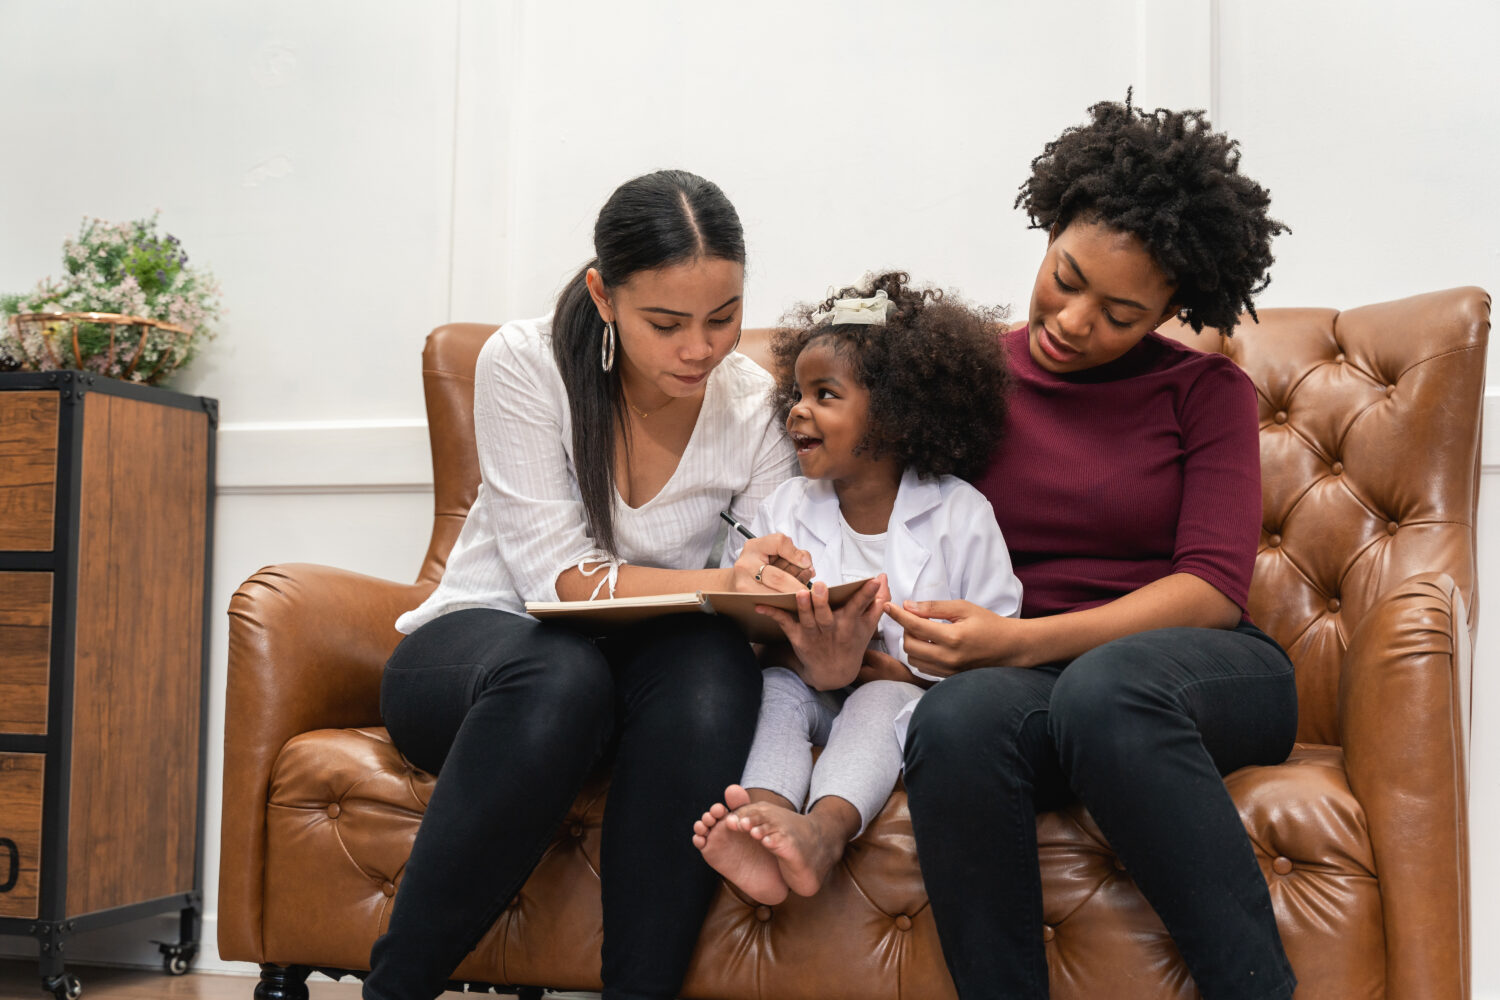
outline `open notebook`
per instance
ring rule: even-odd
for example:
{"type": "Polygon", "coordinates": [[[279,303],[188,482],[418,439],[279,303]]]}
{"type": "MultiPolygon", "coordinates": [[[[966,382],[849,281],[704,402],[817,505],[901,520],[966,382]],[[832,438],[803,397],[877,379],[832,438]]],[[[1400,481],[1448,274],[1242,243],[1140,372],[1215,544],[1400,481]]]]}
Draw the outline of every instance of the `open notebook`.
{"type": "MultiPolygon", "coordinates": [[[[795,593],[774,593],[700,592],[606,599],[592,601],[526,602],[525,611],[541,620],[554,620],[594,633],[604,633],[614,627],[664,615],[692,612],[726,615],[736,620],[753,642],[781,641],[785,636],[774,620],[755,611],[755,605],[773,606],[796,613],[795,593]]],[[[848,600],[867,582],[867,578],[829,588],[830,605],[838,607],[848,600]]]]}

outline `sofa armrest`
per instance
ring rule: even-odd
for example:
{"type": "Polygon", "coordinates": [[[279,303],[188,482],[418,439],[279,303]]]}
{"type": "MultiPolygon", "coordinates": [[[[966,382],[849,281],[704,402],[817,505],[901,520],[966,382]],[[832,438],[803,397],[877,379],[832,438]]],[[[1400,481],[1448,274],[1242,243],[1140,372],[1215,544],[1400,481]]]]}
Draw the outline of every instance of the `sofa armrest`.
{"type": "Polygon", "coordinates": [[[1340,734],[1350,787],[1366,813],[1382,897],[1387,957],[1387,996],[1392,1000],[1421,997],[1465,997],[1469,996],[1467,775],[1471,650],[1463,598],[1457,584],[1444,573],[1426,573],[1409,578],[1381,595],[1352,635],[1339,685],[1340,734]]]}
{"type": "Polygon", "coordinates": [[[433,588],[431,583],[401,584],[324,566],[292,564],[264,568],[243,583],[231,599],[226,713],[218,932],[221,957],[233,960],[262,961],[262,904],[267,796],[272,766],[285,744],[296,735],[318,729],[378,725],[380,678],[384,663],[401,637],[393,628],[396,617],[419,604],[433,588]]]}

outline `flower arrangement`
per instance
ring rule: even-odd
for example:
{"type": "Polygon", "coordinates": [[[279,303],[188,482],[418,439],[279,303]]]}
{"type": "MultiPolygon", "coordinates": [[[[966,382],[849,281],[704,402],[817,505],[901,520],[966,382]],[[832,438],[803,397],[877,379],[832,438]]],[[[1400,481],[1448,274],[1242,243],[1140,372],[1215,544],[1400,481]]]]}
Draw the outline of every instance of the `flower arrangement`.
{"type": "Polygon", "coordinates": [[[28,294],[0,295],[0,371],[19,369],[38,371],[74,368],[143,383],[158,383],[192,358],[204,340],[213,338],[212,324],[219,318],[220,290],[210,273],[189,267],[188,256],[174,235],[159,235],[157,217],[124,223],[85,218],[77,238],[64,241],[62,258],[67,272],[61,279],[45,278],[28,294]]]}

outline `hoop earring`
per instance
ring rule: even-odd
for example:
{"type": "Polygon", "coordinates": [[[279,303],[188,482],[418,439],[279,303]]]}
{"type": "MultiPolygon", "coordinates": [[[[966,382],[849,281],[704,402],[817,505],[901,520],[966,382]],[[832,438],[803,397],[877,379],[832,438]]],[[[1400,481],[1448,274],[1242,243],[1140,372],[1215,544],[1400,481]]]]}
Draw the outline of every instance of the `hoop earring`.
{"type": "Polygon", "coordinates": [[[612,370],[615,358],[616,339],[615,328],[613,322],[606,322],[601,340],[601,367],[603,372],[607,373],[612,370]]]}

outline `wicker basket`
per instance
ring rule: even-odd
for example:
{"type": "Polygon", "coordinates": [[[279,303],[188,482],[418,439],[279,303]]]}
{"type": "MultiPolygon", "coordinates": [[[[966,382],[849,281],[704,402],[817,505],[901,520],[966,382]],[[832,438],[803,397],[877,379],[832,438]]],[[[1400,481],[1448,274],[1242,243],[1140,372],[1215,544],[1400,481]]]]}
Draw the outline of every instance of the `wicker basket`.
{"type": "Polygon", "coordinates": [[[20,314],[9,319],[9,338],[0,338],[0,354],[9,353],[12,367],[38,371],[77,369],[97,372],[107,376],[151,385],[164,379],[191,356],[195,331],[185,327],[145,317],[110,313],[82,312],[20,314]]]}

